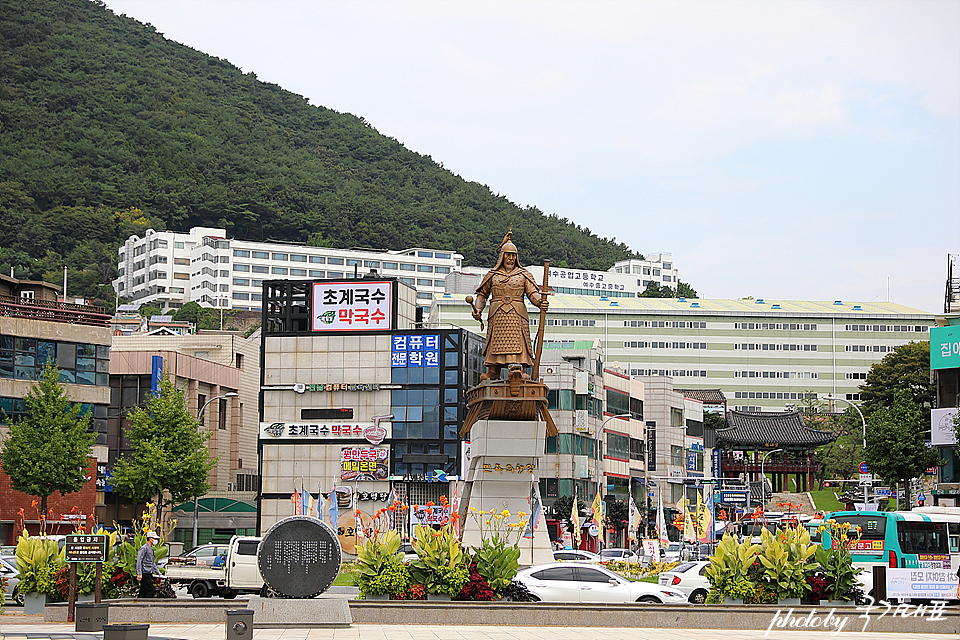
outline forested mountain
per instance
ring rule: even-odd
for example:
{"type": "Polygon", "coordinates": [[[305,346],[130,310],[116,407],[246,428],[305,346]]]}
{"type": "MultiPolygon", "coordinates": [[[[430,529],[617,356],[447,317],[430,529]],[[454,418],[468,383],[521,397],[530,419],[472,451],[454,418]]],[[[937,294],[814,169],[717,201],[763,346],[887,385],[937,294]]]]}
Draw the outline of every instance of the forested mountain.
{"type": "Polygon", "coordinates": [[[185,230],[198,225],[226,228],[232,238],[322,243],[328,246],[391,249],[425,246],[460,251],[471,264],[489,265],[508,225],[512,224],[526,265],[549,258],[554,265],[607,270],[614,261],[635,255],[623,244],[597,237],[587,229],[533,208],[521,208],[481,184],[466,181],[376,130],[362,118],[309,104],[306,99],[244,73],[230,63],[166,39],[152,27],[113,13],[101,3],[87,0],[0,0],[0,272],[59,281],[64,263],[71,269],[70,292],[110,300],[113,296],[106,284],[115,273],[116,249],[127,236],[147,228],[185,230]]]}

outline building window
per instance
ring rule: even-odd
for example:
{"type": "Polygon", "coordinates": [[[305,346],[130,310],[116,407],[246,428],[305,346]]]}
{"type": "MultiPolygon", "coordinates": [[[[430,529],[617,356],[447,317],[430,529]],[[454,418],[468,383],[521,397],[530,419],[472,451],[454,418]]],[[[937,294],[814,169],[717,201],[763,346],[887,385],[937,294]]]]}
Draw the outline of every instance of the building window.
{"type": "Polygon", "coordinates": [[[415,271],[415,265],[411,264],[400,263],[400,270],[403,271],[415,271]]]}
{"type": "Polygon", "coordinates": [[[284,253],[273,253],[271,257],[275,260],[279,260],[284,261],[288,260],[288,254],[284,253]]]}
{"type": "Polygon", "coordinates": [[[252,265],[252,273],[265,273],[263,274],[269,273],[269,268],[264,265],[252,265]]]}
{"type": "Polygon", "coordinates": [[[671,465],[680,466],[684,465],[684,461],[683,448],[677,445],[671,445],[670,449],[670,453],[671,465]]]}
{"type": "Polygon", "coordinates": [[[297,277],[306,277],[307,273],[307,269],[291,268],[290,271],[290,276],[297,277]]]}
{"type": "Polygon", "coordinates": [[[341,258],[336,258],[330,257],[332,258],[328,258],[328,264],[337,265],[343,265],[344,263],[343,259],[341,258]]]}
{"type": "Polygon", "coordinates": [[[315,278],[324,278],[325,276],[325,272],[320,270],[309,270],[309,276],[315,278]]]}
{"type": "Polygon", "coordinates": [[[315,264],[325,264],[326,262],[326,258],[322,256],[310,256],[309,258],[309,262],[315,264]]]}
{"type": "Polygon", "coordinates": [[[234,249],[233,254],[234,257],[241,257],[246,258],[250,257],[250,251],[246,250],[244,250],[234,249]]]}
{"type": "Polygon", "coordinates": [[[272,269],[272,273],[276,275],[286,275],[288,274],[288,270],[287,268],[279,267],[273,267],[272,269]]]}
{"type": "Polygon", "coordinates": [[[418,265],[417,267],[417,271],[419,272],[428,273],[432,273],[433,271],[433,267],[429,265],[418,265]]]}
{"type": "Polygon", "coordinates": [[[248,265],[235,263],[233,266],[233,270],[237,272],[249,272],[250,270],[250,266],[248,265]]]}
{"type": "Polygon", "coordinates": [[[398,270],[398,263],[396,262],[383,262],[383,269],[386,270],[398,270]]]}
{"type": "Polygon", "coordinates": [[[290,261],[295,262],[305,262],[307,261],[307,257],[306,255],[296,254],[290,254],[290,261]]]}

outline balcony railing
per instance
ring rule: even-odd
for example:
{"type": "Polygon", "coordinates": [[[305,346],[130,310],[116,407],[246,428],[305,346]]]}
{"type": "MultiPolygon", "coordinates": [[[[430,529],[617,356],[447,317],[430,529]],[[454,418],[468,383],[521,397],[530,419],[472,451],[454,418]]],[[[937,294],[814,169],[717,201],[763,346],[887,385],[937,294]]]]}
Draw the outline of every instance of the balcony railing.
{"type": "Polygon", "coordinates": [[[55,301],[40,300],[0,295],[0,316],[9,317],[14,317],[93,326],[108,327],[111,316],[105,313],[104,307],[80,305],[55,301]]]}

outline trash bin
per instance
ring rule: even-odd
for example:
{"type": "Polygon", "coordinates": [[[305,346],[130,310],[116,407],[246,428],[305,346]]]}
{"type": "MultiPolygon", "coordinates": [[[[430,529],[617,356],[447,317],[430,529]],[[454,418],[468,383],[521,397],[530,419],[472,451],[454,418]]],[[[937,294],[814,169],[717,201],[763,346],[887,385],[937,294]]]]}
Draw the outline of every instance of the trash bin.
{"type": "Polygon", "coordinates": [[[243,610],[226,610],[226,640],[253,640],[253,620],[254,610],[245,609],[243,610]]]}
{"type": "Polygon", "coordinates": [[[109,609],[109,605],[104,603],[77,603],[75,606],[75,615],[76,631],[81,632],[97,632],[102,631],[105,624],[108,624],[109,609]]]}
{"type": "Polygon", "coordinates": [[[149,624],[103,624],[103,640],[148,640],[148,636],[149,624]]]}

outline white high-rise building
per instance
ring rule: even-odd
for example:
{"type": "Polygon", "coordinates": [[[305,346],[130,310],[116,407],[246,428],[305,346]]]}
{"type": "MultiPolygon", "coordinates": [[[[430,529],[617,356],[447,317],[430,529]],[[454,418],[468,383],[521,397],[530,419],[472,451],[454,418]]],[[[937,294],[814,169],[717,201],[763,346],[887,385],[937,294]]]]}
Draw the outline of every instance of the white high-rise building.
{"type": "Polygon", "coordinates": [[[354,278],[375,271],[381,275],[397,277],[417,290],[418,305],[428,311],[434,293],[443,293],[445,276],[460,269],[463,256],[454,252],[421,248],[413,248],[400,251],[379,251],[371,249],[340,249],[306,246],[302,244],[248,241],[228,238],[225,229],[194,227],[187,233],[147,230],[144,237],[130,236],[118,252],[119,277],[112,283],[118,295],[135,303],[156,305],[163,309],[176,309],[191,301],[207,307],[260,310],[262,281],[276,279],[354,278]]]}

